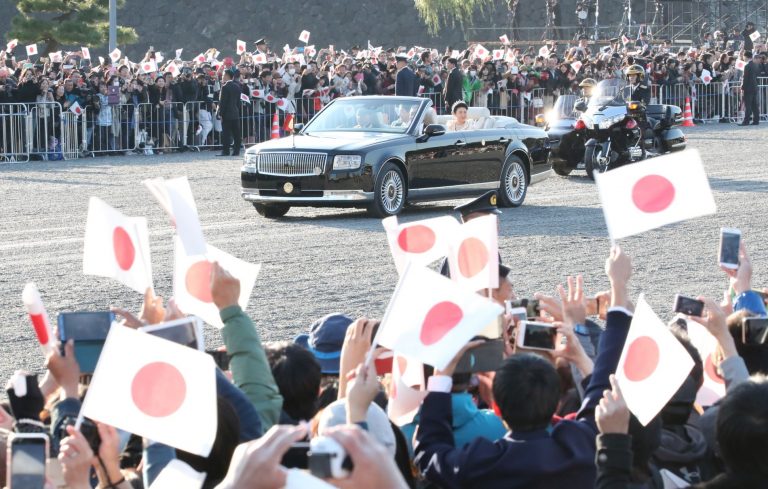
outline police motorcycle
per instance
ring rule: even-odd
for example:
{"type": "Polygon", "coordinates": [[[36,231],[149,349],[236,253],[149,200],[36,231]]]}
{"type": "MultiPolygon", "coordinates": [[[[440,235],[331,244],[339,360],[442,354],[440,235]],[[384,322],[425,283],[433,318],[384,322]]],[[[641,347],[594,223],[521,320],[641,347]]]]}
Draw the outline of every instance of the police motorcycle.
{"type": "MultiPolygon", "coordinates": [[[[672,105],[647,105],[641,100],[633,100],[633,91],[637,94],[637,87],[634,88],[621,79],[607,79],[597,84],[587,104],[577,104],[576,110],[583,110],[583,114],[574,127],[576,131],[584,131],[587,140],[584,152],[584,161],[586,172],[593,181],[595,173],[602,173],[626,164],[667,153],[685,150],[686,139],[682,131],[676,126],[682,122],[680,108],[672,105]]],[[[636,64],[627,69],[627,75],[644,76],[644,69],[636,64]]]]}
{"type": "Polygon", "coordinates": [[[547,133],[550,146],[549,160],[555,173],[562,176],[568,176],[574,169],[585,170],[583,159],[587,140],[585,131],[574,129],[583,113],[575,108],[579,103],[588,101],[592,91],[597,83],[593,78],[586,78],[578,85],[582,90],[582,97],[575,94],[565,94],[558,97],[553,108],[545,113],[536,116],[536,125],[544,128],[547,133]]]}

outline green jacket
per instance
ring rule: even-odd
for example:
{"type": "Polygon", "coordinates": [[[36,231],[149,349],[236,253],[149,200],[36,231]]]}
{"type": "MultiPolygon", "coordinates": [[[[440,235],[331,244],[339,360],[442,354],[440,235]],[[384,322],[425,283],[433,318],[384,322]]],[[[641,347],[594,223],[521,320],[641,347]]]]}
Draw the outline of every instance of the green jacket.
{"type": "Polygon", "coordinates": [[[222,335],[230,360],[230,367],[234,384],[244,392],[246,396],[252,403],[259,414],[263,425],[264,432],[279,421],[283,400],[273,376],[258,334],[253,322],[242,310],[239,305],[234,305],[220,311],[221,318],[225,326],[222,330],[222,335]]]}
{"type": "Polygon", "coordinates": [[[478,78],[471,79],[468,75],[463,78],[463,92],[464,100],[468,105],[473,106],[473,101],[474,96],[482,87],[482,81],[478,78]]]}

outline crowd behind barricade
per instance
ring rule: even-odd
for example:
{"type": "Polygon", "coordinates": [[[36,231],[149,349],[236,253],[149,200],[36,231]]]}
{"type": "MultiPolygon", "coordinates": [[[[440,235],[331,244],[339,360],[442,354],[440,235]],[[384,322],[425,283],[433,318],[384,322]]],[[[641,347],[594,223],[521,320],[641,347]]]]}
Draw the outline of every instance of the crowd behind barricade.
{"type": "MultiPolygon", "coordinates": [[[[595,43],[583,36],[573,45],[562,46],[552,42],[525,49],[501,43],[471,44],[464,51],[398,47],[389,49],[355,46],[347,51],[330,46],[319,50],[313,46],[272,48],[261,38],[252,53],[243,51],[236,60],[211,49],[191,59],[182,59],[183,49],[173,57],[151,49],[136,63],[121,55],[91,60],[89,50],[51,53],[42,58],[17,60],[12,49],[0,52],[0,155],[5,160],[76,158],[88,154],[144,153],[220,147],[223,127],[218,112],[224,71],[230,71],[241,92],[238,132],[244,145],[251,145],[288,132],[294,123],[304,123],[333,98],[361,95],[416,95],[431,98],[438,113],[446,113],[459,98],[469,105],[487,107],[493,115],[507,115],[529,124],[561,94],[578,93],[581,80],[622,77],[622,70],[636,63],[646,68],[652,102],[682,106],[690,98],[695,120],[737,122],[743,117],[742,82],[744,63],[753,55],[757,77],[768,77],[764,44],[753,41],[755,26],[749,25],[742,33],[708,32],[699,44],[675,48],[670,40],[651,40],[642,30],[635,41],[626,37],[595,43]],[[411,70],[413,80],[400,80],[402,70],[411,70]]],[[[768,117],[768,83],[759,84],[759,115],[768,117]]]]}

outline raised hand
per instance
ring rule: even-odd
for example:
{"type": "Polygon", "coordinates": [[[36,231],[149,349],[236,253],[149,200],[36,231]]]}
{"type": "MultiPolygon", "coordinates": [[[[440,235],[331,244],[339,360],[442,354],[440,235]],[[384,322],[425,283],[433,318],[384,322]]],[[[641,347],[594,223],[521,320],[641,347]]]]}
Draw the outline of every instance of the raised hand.
{"type": "Polygon", "coordinates": [[[599,431],[604,434],[608,433],[627,434],[629,428],[630,412],[623,397],[615,376],[611,374],[610,379],[612,390],[605,390],[604,395],[595,410],[595,418],[599,431]]]}

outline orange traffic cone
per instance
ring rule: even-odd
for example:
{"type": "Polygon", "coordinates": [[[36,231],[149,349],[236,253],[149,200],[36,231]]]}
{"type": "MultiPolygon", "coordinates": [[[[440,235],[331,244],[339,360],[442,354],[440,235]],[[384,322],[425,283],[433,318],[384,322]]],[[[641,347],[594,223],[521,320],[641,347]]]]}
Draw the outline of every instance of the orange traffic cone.
{"type": "Polygon", "coordinates": [[[271,139],[279,139],[280,137],[279,117],[277,112],[276,111],[273,117],[271,133],[271,139]]]}
{"type": "Polygon", "coordinates": [[[693,120],[692,112],[690,102],[690,98],[686,96],[686,99],[684,111],[684,115],[682,127],[695,127],[693,120]]]}

